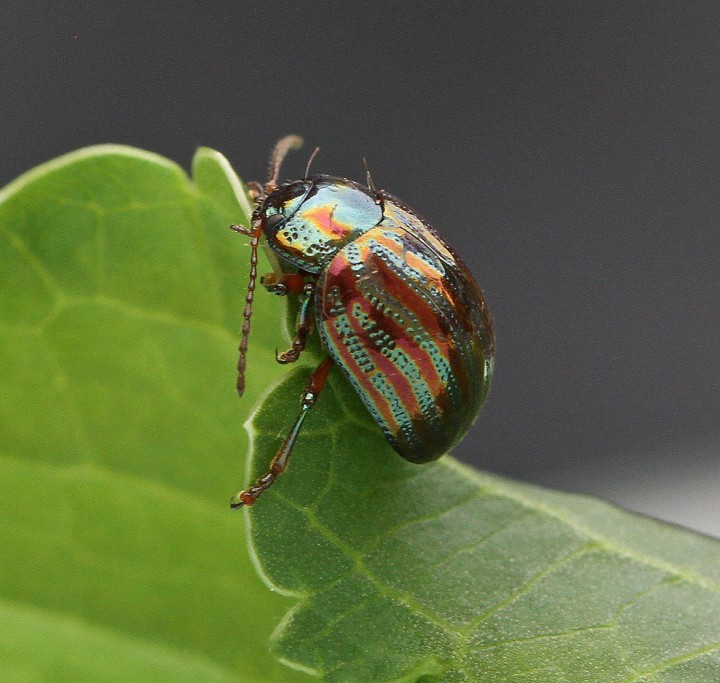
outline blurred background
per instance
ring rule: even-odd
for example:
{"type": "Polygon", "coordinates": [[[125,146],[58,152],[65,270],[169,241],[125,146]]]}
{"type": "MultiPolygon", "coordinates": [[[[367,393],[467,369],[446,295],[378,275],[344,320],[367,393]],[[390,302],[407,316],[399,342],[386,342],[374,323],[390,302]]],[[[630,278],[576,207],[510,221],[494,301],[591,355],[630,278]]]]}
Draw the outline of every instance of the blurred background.
{"type": "Polygon", "coordinates": [[[461,254],[483,288],[495,320],[498,348],[495,383],[485,410],[455,455],[479,468],[542,485],[598,495],[629,508],[720,536],[720,194],[718,187],[720,148],[720,8],[717,3],[571,2],[344,3],[216,2],[31,3],[4,0],[0,79],[0,185],[40,162],[82,146],[108,141],[134,145],[164,154],[187,168],[197,145],[208,145],[226,154],[244,179],[264,178],[268,154],[276,139],[292,131],[306,137],[307,149],[286,163],[287,177],[300,177],[313,146],[322,147],[313,169],[363,180],[362,156],[367,158],[377,185],[399,196],[435,225],[461,254]]]}

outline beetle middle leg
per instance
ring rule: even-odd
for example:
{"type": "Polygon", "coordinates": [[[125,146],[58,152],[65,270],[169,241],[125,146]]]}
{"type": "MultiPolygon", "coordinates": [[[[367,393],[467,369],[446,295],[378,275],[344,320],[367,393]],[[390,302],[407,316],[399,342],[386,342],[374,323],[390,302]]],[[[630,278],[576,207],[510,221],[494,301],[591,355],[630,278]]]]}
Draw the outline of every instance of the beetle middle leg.
{"type": "Polygon", "coordinates": [[[234,509],[252,505],[262,493],[270,487],[278,476],[287,468],[288,462],[304,421],[309,412],[314,406],[325,385],[330,370],[333,362],[328,356],[315,369],[310,376],[306,384],[301,397],[301,408],[288,434],[276,454],[271,461],[267,472],[258,478],[255,484],[246,490],[241,491],[230,499],[230,507],[234,509]]]}
{"type": "Polygon", "coordinates": [[[296,333],[291,346],[287,351],[280,353],[276,352],[276,359],[278,363],[285,364],[297,361],[300,355],[305,348],[308,337],[313,328],[312,309],[314,300],[315,282],[308,282],[303,286],[300,308],[298,314],[296,326],[296,333]]]}
{"type": "Polygon", "coordinates": [[[300,294],[301,302],[296,324],[296,333],[290,348],[282,353],[276,351],[276,359],[279,364],[287,364],[297,361],[300,355],[305,348],[308,337],[313,328],[312,309],[314,299],[315,281],[306,282],[307,272],[301,271],[297,273],[278,275],[274,273],[267,274],[261,278],[261,283],[268,292],[281,296],[292,294],[300,294]]]}

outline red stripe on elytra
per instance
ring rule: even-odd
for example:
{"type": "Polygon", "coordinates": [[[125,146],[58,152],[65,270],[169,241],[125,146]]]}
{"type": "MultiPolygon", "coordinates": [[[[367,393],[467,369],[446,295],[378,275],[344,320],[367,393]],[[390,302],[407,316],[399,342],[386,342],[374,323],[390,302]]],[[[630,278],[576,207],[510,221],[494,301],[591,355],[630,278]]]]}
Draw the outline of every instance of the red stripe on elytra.
{"type": "MultiPolygon", "coordinates": [[[[348,321],[353,333],[357,336],[358,340],[370,357],[379,373],[383,374],[388,384],[396,394],[404,411],[408,416],[420,413],[420,407],[409,380],[400,372],[395,364],[375,348],[375,342],[370,336],[370,332],[363,327],[361,322],[353,313],[353,308],[352,304],[346,308],[348,312],[348,321]]],[[[387,400],[371,382],[371,376],[358,369],[358,372],[353,371],[353,373],[370,394],[377,395],[382,402],[389,404],[387,400]]],[[[373,308],[365,299],[358,299],[353,302],[359,304],[362,312],[372,316],[373,308]]],[[[372,330],[378,330],[379,326],[372,330]]]]}
{"type": "MultiPolygon", "coordinates": [[[[349,316],[349,323],[359,342],[386,377],[403,404],[408,416],[422,416],[421,408],[412,384],[399,367],[375,348],[376,343],[355,315],[356,307],[374,323],[373,332],[383,331],[404,351],[423,379],[431,396],[437,398],[446,388],[430,356],[407,334],[406,327],[375,307],[356,287],[355,277],[359,274],[353,272],[348,262],[343,259],[337,259],[333,262],[329,276],[342,294],[344,309],[349,316]]],[[[398,284],[396,275],[383,260],[370,254],[373,273],[378,279],[395,283],[395,299],[404,303],[410,295],[413,299],[414,311],[421,326],[431,320],[436,323],[436,317],[431,307],[402,282],[398,284]]],[[[358,378],[366,389],[374,395],[379,393],[372,385],[362,380],[365,373],[355,371],[352,367],[355,363],[347,354],[343,354],[350,364],[352,374],[358,378]]],[[[449,343],[439,343],[439,352],[447,354],[449,343]]],[[[378,294],[382,304],[382,290],[378,294]]],[[[398,306],[390,302],[394,311],[398,306]]],[[[432,339],[433,327],[429,331],[432,339]]]]}
{"type": "MultiPolygon", "coordinates": [[[[380,282],[380,287],[391,296],[390,304],[397,302],[393,309],[398,308],[401,315],[405,315],[404,311],[412,311],[416,321],[413,325],[423,331],[436,346],[440,355],[448,361],[453,372],[458,369],[458,357],[453,358],[454,339],[452,330],[441,324],[438,312],[430,303],[413,289],[409,282],[400,278],[395,270],[383,259],[371,253],[368,248],[368,253],[363,255],[371,262],[374,275],[380,282]]],[[[407,326],[399,323],[381,312],[374,312],[373,319],[394,338],[417,364],[432,393],[437,397],[446,388],[428,352],[420,348],[414,340],[414,334],[407,334],[407,326]]],[[[383,245],[392,250],[400,259],[403,255],[400,245],[390,239],[383,245]]],[[[443,283],[436,281],[439,290],[443,288],[443,283]]]]}

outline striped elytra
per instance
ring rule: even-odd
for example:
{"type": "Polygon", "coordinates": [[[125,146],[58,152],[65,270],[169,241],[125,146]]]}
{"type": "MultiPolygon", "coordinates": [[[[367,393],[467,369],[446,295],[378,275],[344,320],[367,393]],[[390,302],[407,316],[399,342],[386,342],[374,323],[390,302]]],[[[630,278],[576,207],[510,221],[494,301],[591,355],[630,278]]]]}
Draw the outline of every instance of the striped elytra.
{"type": "MultiPolygon", "coordinates": [[[[265,475],[230,501],[233,508],[252,504],[285,468],[304,420],[322,390],[331,365],[338,365],[394,449],[404,458],[417,464],[436,460],[462,438],[476,418],[488,392],[493,370],[494,342],[491,321],[481,291],[463,262],[430,225],[396,197],[374,188],[368,173],[368,186],[343,178],[317,175],[278,185],[279,169],[286,152],[301,142],[293,135],[278,142],[271,161],[271,175],[266,185],[252,184],[256,205],[250,229],[233,226],[236,231],[252,236],[252,263],[257,264],[257,247],[262,236],[279,258],[280,268],[261,280],[267,291],[301,298],[296,334],[291,347],[276,358],[282,363],[297,361],[312,330],[316,328],[327,356],[310,376],[302,396],[298,416],[265,475]]],[[[257,275],[252,266],[240,352],[238,389],[244,388],[245,353],[257,275]]]]}

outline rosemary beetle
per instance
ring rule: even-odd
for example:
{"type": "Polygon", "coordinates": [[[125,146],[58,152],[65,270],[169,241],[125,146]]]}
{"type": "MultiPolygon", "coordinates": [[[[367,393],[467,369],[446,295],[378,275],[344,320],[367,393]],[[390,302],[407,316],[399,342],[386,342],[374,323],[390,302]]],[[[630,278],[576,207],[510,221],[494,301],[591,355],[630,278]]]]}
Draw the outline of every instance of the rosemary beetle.
{"type": "Polygon", "coordinates": [[[462,438],[476,418],[487,395],[493,371],[494,341],[491,320],[481,291],[463,261],[428,223],[398,198],[374,187],[369,171],[365,185],[346,178],[309,174],[310,161],[303,179],[280,183],[279,174],[285,155],[302,144],[301,138],[289,135],[278,142],[271,156],[269,178],[265,184],[253,183],[248,186],[255,205],[250,227],[230,226],[251,240],[250,274],[239,351],[237,390],[243,395],[246,357],[257,278],[258,247],[264,238],[282,267],[261,279],[263,287],[274,294],[299,297],[300,305],[292,346],[276,356],[279,363],[297,362],[312,331],[316,329],[326,356],[310,374],[301,397],[298,414],[264,475],[230,500],[232,509],[252,505],[286,468],[303,423],[322,391],[332,364],[339,366],[398,455],[416,464],[436,460],[462,438]]]}

